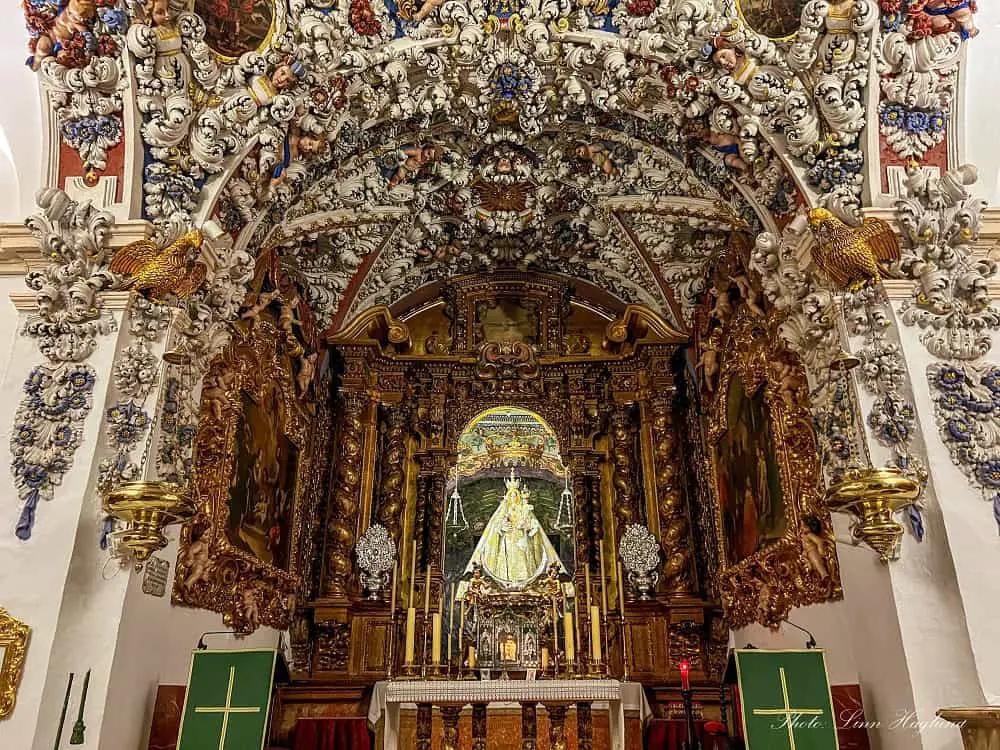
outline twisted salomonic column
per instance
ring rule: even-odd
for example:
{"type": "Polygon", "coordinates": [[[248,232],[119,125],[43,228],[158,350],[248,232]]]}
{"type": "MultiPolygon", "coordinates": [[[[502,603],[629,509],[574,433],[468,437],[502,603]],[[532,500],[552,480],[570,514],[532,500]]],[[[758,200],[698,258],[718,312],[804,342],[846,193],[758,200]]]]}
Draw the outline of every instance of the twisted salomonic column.
{"type": "Polygon", "coordinates": [[[398,548],[402,529],[402,516],[404,505],[404,497],[407,413],[401,406],[388,406],[386,410],[384,420],[384,447],[382,458],[383,473],[380,488],[380,504],[377,515],[378,520],[389,532],[398,548]]]}
{"type": "Polygon", "coordinates": [[[689,541],[689,522],[680,473],[679,439],[669,397],[657,397],[650,400],[649,409],[653,452],[655,497],[660,524],[660,540],[665,559],[662,568],[664,590],[674,595],[691,593],[693,587],[692,574],[692,551],[689,541]]]}
{"type": "Polygon", "coordinates": [[[620,538],[626,526],[632,523],[641,523],[643,518],[638,503],[638,493],[636,489],[636,475],[634,459],[635,445],[635,433],[632,418],[632,403],[618,404],[611,414],[611,449],[613,465],[613,473],[612,477],[613,493],[611,501],[615,511],[616,528],[616,538],[620,538]]]}
{"type": "Polygon", "coordinates": [[[331,501],[331,509],[327,537],[327,576],[324,588],[324,595],[341,596],[345,594],[351,570],[350,554],[355,543],[357,516],[360,506],[360,498],[364,437],[364,417],[369,401],[365,394],[357,392],[347,392],[342,397],[342,423],[337,456],[336,483],[331,501]]]}

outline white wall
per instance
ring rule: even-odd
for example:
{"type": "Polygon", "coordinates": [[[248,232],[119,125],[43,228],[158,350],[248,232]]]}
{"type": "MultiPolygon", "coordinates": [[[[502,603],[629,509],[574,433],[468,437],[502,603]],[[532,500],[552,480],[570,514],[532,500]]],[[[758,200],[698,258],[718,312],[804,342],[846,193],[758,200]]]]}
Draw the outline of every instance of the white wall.
{"type": "MultiPolygon", "coordinates": [[[[10,718],[0,723],[0,747],[27,750],[35,731],[42,692],[48,672],[65,585],[83,508],[95,505],[96,499],[85,496],[96,445],[103,403],[114,352],[114,336],[99,338],[98,348],[88,361],[104,377],[98,377],[93,393],[94,404],[83,425],[83,439],[52,501],[40,503],[31,540],[21,541],[13,533],[21,509],[11,474],[10,437],[14,422],[14,414],[23,394],[23,383],[32,368],[43,360],[33,339],[17,335],[6,349],[9,363],[0,387],[0,496],[0,569],[0,604],[31,627],[31,636],[16,708],[10,718]]],[[[0,281],[5,297],[12,287],[21,291],[23,281],[4,276],[0,281]]],[[[11,332],[11,315],[4,317],[0,331],[11,332]]],[[[97,545],[96,529],[91,544],[97,545]]]]}
{"type": "Polygon", "coordinates": [[[964,154],[959,161],[974,163],[979,169],[979,180],[974,193],[994,204],[1000,197],[1000,150],[996,145],[997,130],[996,125],[1000,120],[1000,98],[995,95],[1000,77],[1000,55],[997,48],[1000,43],[1000,5],[994,2],[979,2],[975,21],[981,33],[966,44],[966,58],[962,71],[964,86],[962,103],[956,125],[964,128],[964,154]]]}
{"type": "Polygon", "coordinates": [[[43,172],[42,155],[42,108],[37,76],[24,64],[28,54],[27,43],[28,35],[20,2],[0,3],[0,68],[3,72],[3,94],[0,98],[0,221],[21,221],[34,210],[34,196],[41,184],[43,172]]]}

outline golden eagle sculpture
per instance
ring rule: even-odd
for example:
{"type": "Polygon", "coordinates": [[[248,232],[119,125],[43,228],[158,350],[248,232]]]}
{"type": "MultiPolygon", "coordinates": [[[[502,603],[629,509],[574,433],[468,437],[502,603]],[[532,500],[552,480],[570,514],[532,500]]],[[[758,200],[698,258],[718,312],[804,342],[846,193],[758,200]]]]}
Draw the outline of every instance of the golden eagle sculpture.
{"type": "Polygon", "coordinates": [[[812,252],[813,261],[837,287],[854,292],[869,284],[876,285],[882,281],[882,269],[879,265],[900,259],[901,252],[898,238],[889,224],[883,220],[872,217],[866,218],[861,227],[850,227],[825,208],[812,208],[808,214],[808,219],[818,242],[812,252]]]}
{"type": "Polygon", "coordinates": [[[197,260],[198,254],[191,252],[202,248],[203,236],[200,230],[195,229],[183,235],[165,248],[160,249],[154,241],[146,239],[130,243],[116,252],[109,267],[112,272],[129,276],[122,288],[136,290],[155,302],[165,302],[172,296],[183,299],[188,297],[204,282],[208,270],[205,263],[197,260]]]}

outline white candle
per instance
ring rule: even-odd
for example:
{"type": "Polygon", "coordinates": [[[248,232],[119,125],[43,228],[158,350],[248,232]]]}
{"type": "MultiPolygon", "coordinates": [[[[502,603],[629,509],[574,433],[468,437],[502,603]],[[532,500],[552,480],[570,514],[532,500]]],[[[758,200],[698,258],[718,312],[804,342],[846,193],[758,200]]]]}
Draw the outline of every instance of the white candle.
{"type": "Polygon", "coordinates": [[[442,616],[439,612],[432,615],[432,663],[436,665],[441,663],[441,634],[442,616]]]}
{"type": "Polygon", "coordinates": [[[413,664],[415,651],[415,627],[416,609],[410,606],[407,610],[407,614],[405,636],[405,649],[404,660],[406,664],[413,664]]]}
{"type": "Polygon", "coordinates": [[[592,650],[592,658],[595,663],[600,663],[602,650],[601,645],[600,620],[598,606],[591,606],[590,611],[591,640],[592,650]]]}
{"type": "Polygon", "coordinates": [[[571,662],[575,660],[575,648],[574,637],[573,614],[566,612],[563,619],[565,649],[567,662],[571,662]]]}

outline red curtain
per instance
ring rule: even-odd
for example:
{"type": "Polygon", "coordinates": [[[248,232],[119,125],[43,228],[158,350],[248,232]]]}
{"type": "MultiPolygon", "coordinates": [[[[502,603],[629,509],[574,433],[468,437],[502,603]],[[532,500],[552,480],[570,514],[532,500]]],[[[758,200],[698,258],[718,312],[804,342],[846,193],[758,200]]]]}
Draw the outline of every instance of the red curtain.
{"type": "Polygon", "coordinates": [[[313,719],[303,718],[296,721],[294,750],[371,750],[374,743],[365,718],[325,718],[313,719]]]}
{"type": "MultiPolygon", "coordinates": [[[[684,750],[684,744],[687,734],[686,720],[651,720],[646,731],[646,750],[684,750]]],[[[705,721],[696,721],[695,726],[695,732],[703,750],[727,750],[735,746],[730,737],[704,734],[705,721]]]]}

